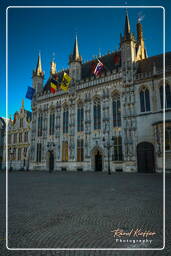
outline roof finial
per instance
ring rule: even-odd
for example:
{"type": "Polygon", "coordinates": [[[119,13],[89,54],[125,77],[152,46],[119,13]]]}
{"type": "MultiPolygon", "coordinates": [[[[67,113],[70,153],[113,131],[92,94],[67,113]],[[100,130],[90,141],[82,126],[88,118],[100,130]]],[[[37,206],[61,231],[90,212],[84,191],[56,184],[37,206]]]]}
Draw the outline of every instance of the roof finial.
{"type": "Polygon", "coordinates": [[[78,42],[77,33],[76,33],[74,46],[73,53],[74,54],[70,55],[70,62],[74,61],[78,61],[81,62],[82,60],[81,55],[80,57],[78,46],[78,42]]]}
{"type": "Polygon", "coordinates": [[[128,11],[126,8],[126,15],[125,20],[125,24],[124,37],[127,38],[130,33],[130,25],[128,13],[128,11]]]}
{"type": "Polygon", "coordinates": [[[33,75],[40,76],[44,77],[42,76],[44,76],[44,72],[42,70],[41,58],[41,54],[39,50],[37,65],[36,64],[36,69],[33,73],[33,75]]]}

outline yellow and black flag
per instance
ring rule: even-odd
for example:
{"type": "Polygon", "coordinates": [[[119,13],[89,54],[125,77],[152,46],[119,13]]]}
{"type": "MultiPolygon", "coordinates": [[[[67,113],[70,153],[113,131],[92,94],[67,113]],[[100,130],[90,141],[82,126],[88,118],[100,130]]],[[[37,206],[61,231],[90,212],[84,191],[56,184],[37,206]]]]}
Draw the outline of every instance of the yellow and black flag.
{"type": "Polygon", "coordinates": [[[68,74],[64,72],[61,84],[61,89],[65,91],[67,91],[69,86],[72,79],[68,74]]]}

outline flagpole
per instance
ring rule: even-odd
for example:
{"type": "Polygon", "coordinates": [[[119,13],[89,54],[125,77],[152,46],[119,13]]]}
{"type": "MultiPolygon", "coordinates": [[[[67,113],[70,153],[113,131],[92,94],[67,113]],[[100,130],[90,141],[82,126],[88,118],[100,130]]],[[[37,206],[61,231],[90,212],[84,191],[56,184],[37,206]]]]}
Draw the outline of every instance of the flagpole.
{"type": "Polygon", "coordinates": [[[105,65],[97,58],[97,60],[108,70],[106,71],[110,71],[108,67],[105,65]]]}

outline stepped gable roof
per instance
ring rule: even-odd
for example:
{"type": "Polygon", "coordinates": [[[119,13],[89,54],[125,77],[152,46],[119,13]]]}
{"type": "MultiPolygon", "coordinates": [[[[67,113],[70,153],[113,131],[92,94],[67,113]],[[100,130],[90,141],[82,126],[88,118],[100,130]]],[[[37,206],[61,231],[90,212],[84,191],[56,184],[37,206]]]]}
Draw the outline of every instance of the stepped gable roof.
{"type": "MultiPolygon", "coordinates": [[[[150,57],[146,59],[138,61],[137,64],[138,65],[137,68],[137,73],[153,72],[151,71],[153,71],[153,67],[155,63],[156,69],[162,69],[163,67],[163,54],[161,54],[159,55],[150,57]]],[[[166,67],[170,65],[171,65],[171,52],[167,52],[165,56],[165,63],[166,67]]]]}

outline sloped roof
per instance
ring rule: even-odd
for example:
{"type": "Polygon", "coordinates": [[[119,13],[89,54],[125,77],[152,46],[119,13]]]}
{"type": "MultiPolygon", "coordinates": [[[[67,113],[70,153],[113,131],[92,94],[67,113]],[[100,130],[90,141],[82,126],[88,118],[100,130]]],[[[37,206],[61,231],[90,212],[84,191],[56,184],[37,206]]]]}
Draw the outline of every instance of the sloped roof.
{"type": "MultiPolygon", "coordinates": [[[[120,68],[121,64],[121,52],[113,52],[98,58],[104,65],[104,70],[103,72],[111,71],[117,67],[119,66],[120,68]],[[116,54],[119,58],[118,64],[115,64],[115,58],[116,54]]],[[[81,65],[81,81],[82,79],[84,80],[93,76],[94,75],[93,72],[95,67],[98,62],[98,60],[97,59],[93,59],[90,61],[86,62],[82,64],[81,65]]],[[[50,90],[50,88],[51,78],[49,78],[46,83],[44,87],[44,91],[46,91],[50,90]]],[[[62,80],[63,72],[69,73],[69,69],[67,69],[63,71],[57,73],[58,79],[60,81],[62,80]]],[[[60,89],[59,87],[58,89],[60,89]]],[[[53,79],[53,76],[52,77],[53,79]]]]}
{"type": "MultiPolygon", "coordinates": [[[[137,64],[137,74],[139,73],[152,72],[155,63],[156,69],[162,69],[163,67],[163,54],[159,55],[153,56],[143,60],[138,61],[137,64]]],[[[104,70],[103,72],[111,71],[117,68],[117,67],[121,67],[121,53],[120,51],[118,52],[113,52],[109,54],[99,57],[99,59],[104,65],[104,70]],[[114,59],[116,55],[119,56],[119,62],[116,66],[114,59]]],[[[93,72],[94,68],[96,65],[98,61],[97,59],[91,59],[93,60],[81,64],[81,80],[89,79],[94,75],[93,72]]],[[[165,56],[165,61],[166,67],[170,65],[171,65],[171,52],[167,52],[165,56]]],[[[59,82],[62,80],[63,72],[69,73],[69,69],[67,69],[57,73],[58,78],[59,82]]],[[[51,78],[49,78],[46,83],[44,87],[44,91],[46,91],[50,90],[50,86],[51,78]]],[[[59,91],[60,89],[60,85],[58,89],[59,91]]]]}
{"type": "MultiPolygon", "coordinates": [[[[138,68],[137,66],[137,73],[153,72],[151,71],[153,71],[153,67],[155,63],[156,69],[162,69],[163,67],[163,54],[161,54],[159,55],[153,56],[143,60],[138,61],[137,64],[138,68]]],[[[171,65],[171,52],[167,52],[165,56],[165,63],[166,67],[170,65],[171,65]]]]}

